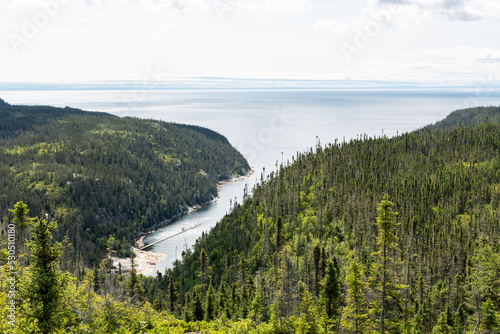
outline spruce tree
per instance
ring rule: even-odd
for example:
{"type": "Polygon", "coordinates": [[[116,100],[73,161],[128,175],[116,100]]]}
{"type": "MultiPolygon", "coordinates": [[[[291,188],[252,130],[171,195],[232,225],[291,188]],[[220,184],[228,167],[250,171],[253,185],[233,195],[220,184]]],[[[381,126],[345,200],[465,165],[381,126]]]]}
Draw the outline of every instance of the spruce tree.
{"type": "Polygon", "coordinates": [[[342,325],[349,333],[360,334],[368,332],[373,329],[373,323],[369,317],[369,311],[367,303],[365,299],[365,294],[364,289],[365,283],[362,278],[363,276],[363,271],[358,258],[355,258],[351,263],[348,270],[346,280],[347,287],[346,304],[343,311],[342,321],[342,325]]]}
{"type": "Polygon", "coordinates": [[[459,305],[459,306],[455,313],[453,322],[454,324],[454,333],[457,334],[462,334],[466,332],[466,323],[467,317],[463,309],[462,305],[459,305]]]}
{"type": "Polygon", "coordinates": [[[48,222],[40,217],[32,226],[32,240],[28,242],[28,246],[31,251],[31,263],[29,271],[27,275],[28,278],[25,284],[24,296],[25,300],[29,300],[30,306],[28,318],[35,320],[39,332],[44,334],[55,333],[59,331],[63,325],[65,321],[63,314],[65,305],[65,290],[69,277],[58,270],[60,258],[62,254],[61,248],[61,244],[53,241],[51,232],[57,228],[57,223],[53,221],[48,222]]]}
{"type": "Polygon", "coordinates": [[[322,282],[322,291],[321,300],[324,310],[326,314],[329,319],[335,319],[339,314],[340,305],[341,301],[341,290],[339,278],[339,268],[336,259],[335,257],[333,261],[329,261],[327,267],[325,276],[322,282]]]}
{"type": "Polygon", "coordinates": [[[202,298],[205,298],[206,290],[206,286],[208,281],[210,277],[208,273],[208,272],[210,268],[208,262],[209,264],[209,259],[207,254],[205,250],[203,248],[200,253],[200,260],[199,275],[201,282],[201,288],[202,298]]]}
{"type": "Polygon", "coordinates": [[[138,278],[136,270],[135,258],[136,256],[134,252],[133,251],[130,257],[131,263],[131,265],[130,276],[128,280],[127,287],[128,294],[131,299],[137,301],[137,300],[141,301],[143,297],[144,293],[144,289],[138,278]]]}
{"type": "Polygon", "coordinates": [[[189,322],[193,320],[193,316],[192,305],[191,295],[189,291],[185,294],[183,317],[186,322],[189,322]]]}
{"type": "Polygon", "coordinates": [[[27,215],[30,209],[27,209],[27,205],[22,202],[24,201],[19,201],[14,205],[14,209],[8,209],[13,214],[14,218],[12,219],[12,223],[19,225],[19,230],[16,236],[15,241],[17,248],[18,246],[17,252],[19,256],[20,261],[26,249],[23,245],[19,243],[19,240],[23,240],[26,236],[26,227],[36,220],[36,218],[28,218],[27,215]]]}
{"type": "Polygon", "coordinates": [[[172,275],[170,277],[168,289],[169,293],[169,305],[170,311],[172,314],[176,314],[175,313],[177,298],[177,291],[175,285],[174,279],[172,275]]]}
{"type": "Polygon", "coordinates": [[[192,315],[194,318],[194,320],[199,321],[203,320],[204,315],[204,311],[201,299],[199,290],[196,290],[194,294],[194,300],[192,304],[192,315]]]}
{"type": "Polygon", "coordinates": [[[491,300],[489,299],[484,302],[482,306],[483,318],[481,324],[479,328],[481,332],[490,333],[497,333],[500,329],[500,322],[499,317],[491,300]]]}
{"type": "Polygon", "coordinates": [[[204,318],[206,321],[210,321],[214,319],[215,317],[216,309],[215,292],[211,281],[210,281],[205,300],[205,311],[204,318]]]}
{"type": "Polygon", "coordinates": [[[384,334],[387,329],[393,332],[397,332],[398,323],[400,319],[396,312],[400,305],[401,300],[400,290],[406,286],[399,284],[398,275],[398,261],[394,256],[399,250],[398,239],[396,235],[396,229],[399,224],[396,221],[397,212],[393,212],[394,203],[388,200],[388,196],[384,195],[383,199],[380,203],[377,209],[378,213],[375,224],[378,228],[378,232],[377,241],[378,251],[373,254],[379,257],[378,267],[379,283],[381,309],[380,318],[380,333],[384,334]]]}
{"type": "Polygon", "coordinates": [[[453,328],[448,323],[447,314],[446,310],[439,315],[438,321],[435,327],[433,328],[432,333],[435,334],[453,334],[453,328]]]}
{"type": "Polygon", "coordinates": [[[280,215],[277,219],[276,224],[276,252],[279,253],[279,250],[280,252],[283,241],[283,221],[281,216],[280,215]]]}
{"type": "Polygon", "coordinates": [[[454,324],[454,317],[450,307],[448,303],[445,310],[441,313],[441,314],[438,319],[438,321],[436,325],[433,329],[433,334],[453,334],[455,333],[454,324]]]}

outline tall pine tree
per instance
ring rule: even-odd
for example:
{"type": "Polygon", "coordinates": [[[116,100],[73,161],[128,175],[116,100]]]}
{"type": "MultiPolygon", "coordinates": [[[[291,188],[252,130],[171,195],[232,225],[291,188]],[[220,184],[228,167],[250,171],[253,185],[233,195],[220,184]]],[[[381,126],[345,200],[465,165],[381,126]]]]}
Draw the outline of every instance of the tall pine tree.
{"type": "Polygon", "coordinates": [[[366,302],[364,290],[365,283],[362,278],[363,276],[363,271],[358,258],[355,258],[351,263],[348,269],[346,280],[347,287],[346,304],[343,311],[342,322],[342,327],[346,329],[349,333],[358,334],[367,333],[373,331],[374,324],[369,317],[369,311],[367,302],[366,302]]]}
{"type": "Polygon", "coordinates": [[[388,196],[384,195],[383,199],[380,203],[377,209],[378,213],[375,224],[378,228],[378,232],[377,241],[378,251],[373,254],[378,257],[379,261],[375,274],[378,276],[378,289],[380,292],[380,333],[384,334],[387,329],[391,332],[396,332],[400,331],[399,326],[401,318],[401,291],[405,286],[400,284],[399,273],[399,268],[400,264],[396,255],[399,251],[399,241],[396,235],[396,229],[399,224],[396,220],[397,213],[393,211],[394,203],[388,200],[388,196]]]}
{"type": "Polygon", "coordinates": [[[39,332],[44,334],[55,333],[61,329],[65,321],[63,313],[65,306],[65,289],[69,279],[68,275],[62,273],[59,269],[59,261],[62,254],[61,247],[61,243],[54,243],[51,232],[57,228],[57,223],[53,221],[49,222],[40,218],[32,226],[32,240],[28,242],[28,246],[31,251],[31,263],[24,288],[24,298],[30,302],[30,307],[28,318],[35,320],[39,332]]]}

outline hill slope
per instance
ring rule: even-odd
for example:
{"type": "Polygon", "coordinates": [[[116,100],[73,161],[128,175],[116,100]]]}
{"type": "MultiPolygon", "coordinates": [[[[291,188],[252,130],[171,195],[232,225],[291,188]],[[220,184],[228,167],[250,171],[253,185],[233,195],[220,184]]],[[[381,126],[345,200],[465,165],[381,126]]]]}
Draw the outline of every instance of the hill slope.
{"type": "Polygon", "coordinates": [[[496,122],[500,121],[500,107],[489,106],[491,107],[480,107],[463,109],[457,110],[451,113],[444,119],[426,127],[431,130],[436,129],[441,129],[462,126],[476,125],[481,124],[488,121],[491,122],[496,122]]]}
{"type": "Polygon", "coordinates": [[[227,301],[213,311],[215,317],[225,314],[233,319],[250,318],[257,323],[270,320],[277,332],[289,332],[302,326],[296,323],[297,317],[318,327],[322,323],[341,324],[341,333],[354,333],[353,324],[357,313],[362,333],[378,327],[384,306],[388,332],[413,332],[430,333],[449,314],[457,313],[454,330],[473,327],[486,313],[485,308],[500,310],[500,251],[498,241],[500,231],[500,122],[440,131],[421,130],[392,138],[365,138],[344,143],[337,143],[301,155],[290,166],[281,166],[278,172],[254,189],[253,195],[226,217],[208,234],[199,239],[192,252],[188,251],[171,272],[177,283],[177,290],[203,297],[213,288],[207,287],[210,280],[219,299],[227,301]],[[387,262],[382,261],[381,230],[376,224],[377,209],[386,193],[398,213],[394,230],[396,238],[388,244],[387,262]],[[381,282],[387,278],[390,284],[383,304],[381,282]],[[352,282],[357,282],[357,303],[353,302],[352,282]],[[353,274],[355,259],[359,259],[357,275],[353,274]],[[381,271],[384,265],[390,265],[385,275],[381,271]]]}
{"type": "Polygon", "coordinates": [[[244,174],[249,168],[247,162],[229,143],[225,137],[205,128],[132,118],[121,118],[105,113],[97,113],[68,108],[58,108],[43,106],[13,106],[0,102],[0,216],[4,224],[8,221],[7,209],[12,207],[17,200],[24,200],[35,216],[43,210],[59,222],[58,239],[67,234],[74,246],[73,255],[83,257],[84,262],[95,261],[102,255],[109,235],[113,235],[119,242],[119,255],[127,255],[131,241],[136,234],[184,211],[189,206],[210,201],[217,193],[216,183],[235,174],[244,174]]]}

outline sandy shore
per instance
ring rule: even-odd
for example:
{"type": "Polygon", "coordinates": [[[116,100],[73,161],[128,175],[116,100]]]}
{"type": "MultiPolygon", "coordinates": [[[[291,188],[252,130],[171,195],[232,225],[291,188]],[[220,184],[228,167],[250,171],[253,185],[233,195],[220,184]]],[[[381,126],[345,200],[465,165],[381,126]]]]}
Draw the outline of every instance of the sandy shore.
{"type": "Polygon", "coordinates": [[[245,175],[239,176],[232,176],[230,179],[218,182],[217,187],[218,190],[220,190],[222,186],[223,185],[227,183],[240,181],[245,179],[249,177],[255,173],[255,171],[252,167],[245,175]]]}
{"type": "MultiPolygon", "coordinates": [[[[166,255],[161,253],[147,251],[143,251],[133,247],[132,248],[136,255],[135,261],[136,269],[137,273],[146,275],[156,270],[156,263],[162,259],[166,257],[166,255]]],[[[122,272],[127,273],[131,270],[131,263],[130,258],[122,258],[112,257],[113,265],[118,271],[119,264],[121,264],[122,272]]]]}

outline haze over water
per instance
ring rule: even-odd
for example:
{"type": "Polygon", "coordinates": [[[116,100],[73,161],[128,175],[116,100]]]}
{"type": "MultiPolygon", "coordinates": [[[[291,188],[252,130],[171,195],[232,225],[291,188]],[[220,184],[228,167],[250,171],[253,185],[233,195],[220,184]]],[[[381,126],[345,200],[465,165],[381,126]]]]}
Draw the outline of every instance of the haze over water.
{"type": "Polygon", "coordinates": [[[204,126],[223,134],[246,158],[255,171],[254,175],[246,180],[225,184],[222,188],[219,202],[186,216],[146,237],[145,242],[150,243],[177,232],[196,223],[200,226],[155,245],[148,249],[166,254],[166,259],[156,265],[160,272],[171,266],[176,257],[180,260],[182,251],[193,244],[203,231],[207,231],[230,210],[230,201],[241,200],[245,183],[251,188],[260,179],[263,168],[268,173],[276,168],[277,163],[291,161],[292,157],[316,145],[319,139],[322,145],[339,140],[355,138],[359,135],[378,136],[384,135],[391,136],[416,129],[441,119],[455,109],[479,105],[500,105],[500,92],[491,92],[478,98],[473,91],[417,91],[401,90],[397,91],[381,90],[348,91],[286,90],[183,90],[151,91],[133,96],[129,91],[6,91],[0,92],[0,97],[12,104],[40,104],[108,112],[116,115],[158,119],[174,122],[204,126]]]}

